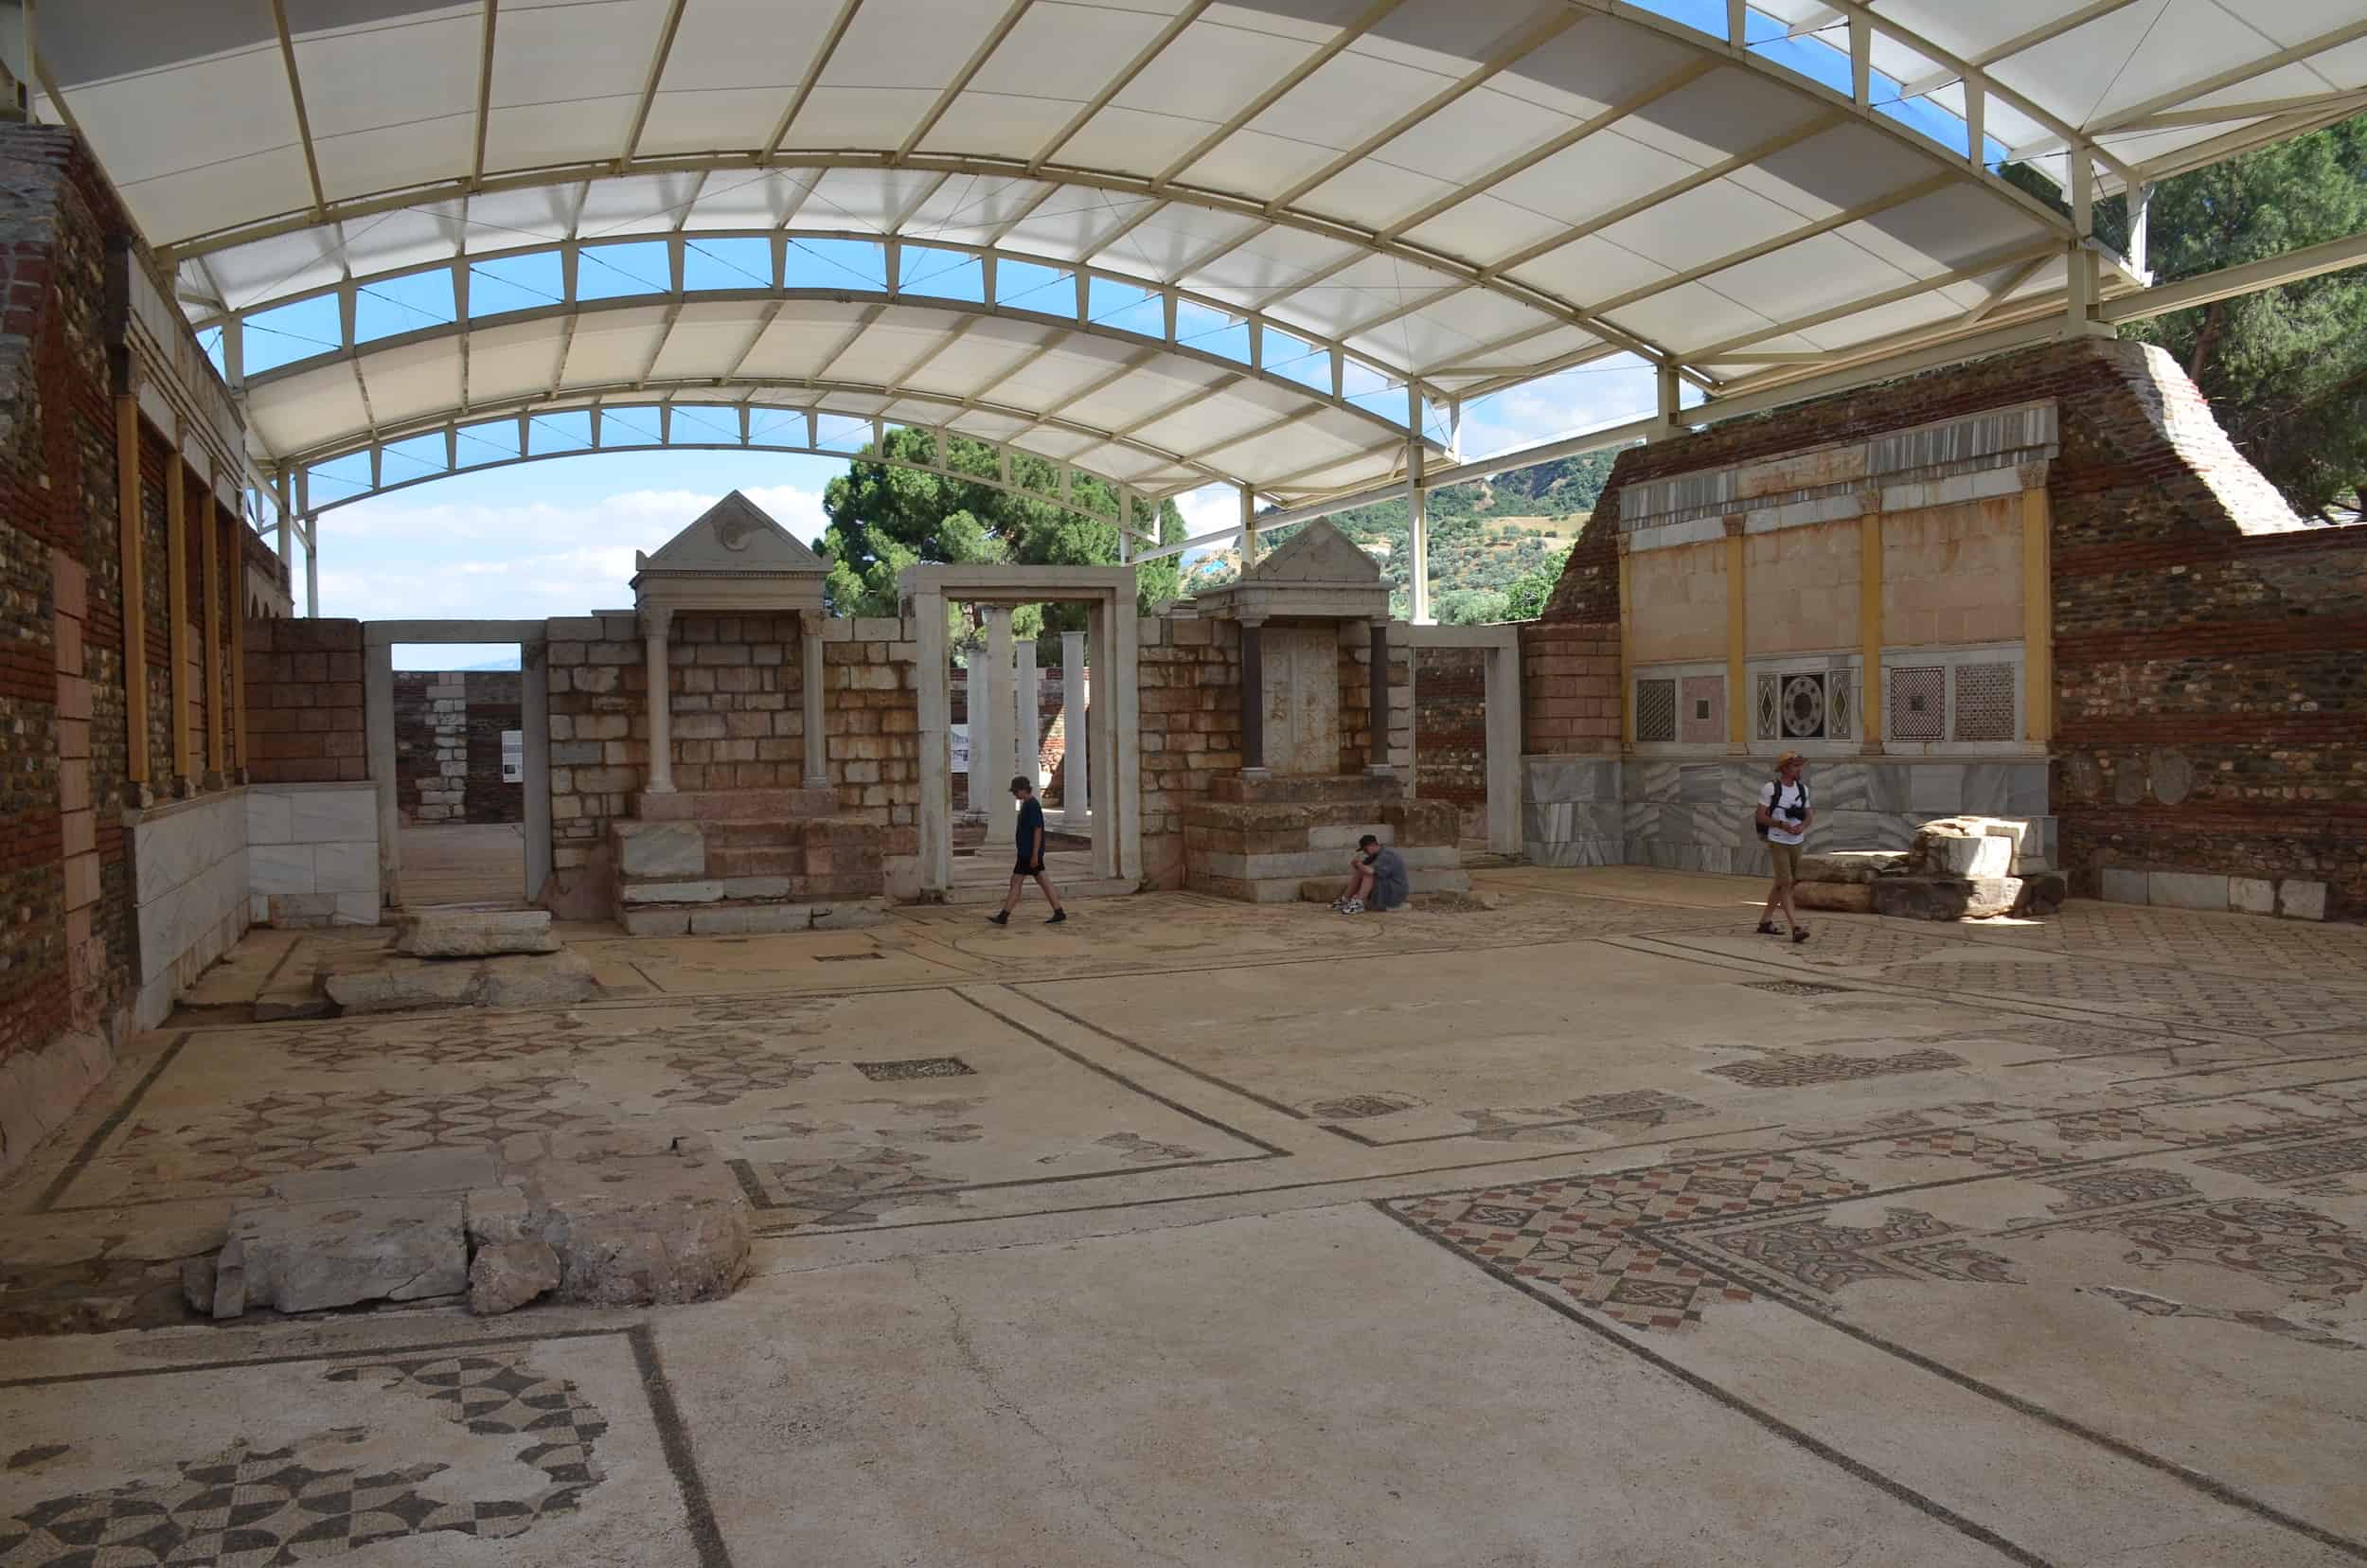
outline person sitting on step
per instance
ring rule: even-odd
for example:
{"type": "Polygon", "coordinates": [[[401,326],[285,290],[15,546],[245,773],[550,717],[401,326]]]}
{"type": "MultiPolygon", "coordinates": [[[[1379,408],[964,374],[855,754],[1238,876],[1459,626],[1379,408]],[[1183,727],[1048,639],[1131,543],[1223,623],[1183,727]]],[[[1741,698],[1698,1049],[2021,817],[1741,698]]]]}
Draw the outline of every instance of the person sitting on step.
{"type": "Polygon", "coordinates": [[[1350,882],[1332,907],[1344,913],[1391,910],[1405,904],[1410,892],[1410,880],[1404,861],[1397,851],[1380,845],[1376,835],[1367,833],[1361,838],[1356,855],[1352,860],[1350,882]]]}

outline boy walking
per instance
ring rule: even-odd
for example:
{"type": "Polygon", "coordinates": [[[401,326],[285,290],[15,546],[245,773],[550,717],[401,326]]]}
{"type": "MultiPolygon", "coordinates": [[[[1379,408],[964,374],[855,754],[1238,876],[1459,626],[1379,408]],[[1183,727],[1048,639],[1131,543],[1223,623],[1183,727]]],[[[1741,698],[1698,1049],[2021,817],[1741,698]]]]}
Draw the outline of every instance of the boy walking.
{"type": "Polygon", "coordinates": [[[1021,900],[1025,881],[1032,877],[1054,910],[1045,924],[1064,923],[1066,916],[1059,895],[1045,869],[1046,831],[1043,812],[1031,781],[1023,775],[1012,778],[1009,788],[1020,811],[1016,832],[1017,858],[1009,882],[1006,898],[1000,911],[990,918],[991,924],[1007,925],[1011,914],[1021,900]]]}
{"type": "Polygon", "coordinates": [[[1774,880],[1757,929],[1760,935],[1778,935],[1772,917],[1781,904],[1793,943],[1806,942],[1810,934],[1798,920],[1793,901],[1804,840],[1814,815],[1805,779],[1805,757],[1795,752],[1787,752],[1778,759],[1776,776],[1760,790],[1755,816],[1757,829],[1769,845],[1774,880]]]}

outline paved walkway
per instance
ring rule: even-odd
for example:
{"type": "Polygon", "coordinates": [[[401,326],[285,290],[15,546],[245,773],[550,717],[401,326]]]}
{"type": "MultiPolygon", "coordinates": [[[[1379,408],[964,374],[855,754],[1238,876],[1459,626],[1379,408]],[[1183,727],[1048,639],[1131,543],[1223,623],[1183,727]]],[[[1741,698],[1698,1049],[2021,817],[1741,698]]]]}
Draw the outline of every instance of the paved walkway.
{"type": "Polygon", "coordinates": [[[610,989],[604,1001],[553,1011],[178,1029],[155,1035],[0,1200],[0,1310],[65,1260],[169,1299],[169,1264],[278,1174],[433,1148],[464,1157],[517,1131],[617,1121],[711,1131],[759,1209],[756,1276],[727,1303],[630,1314],[543,1308],[484,1322],[445,1308],[8,1342],[0,1374],[0,1564],[63,1564],[91,1542],[187,1537],[177,1560],[709,1565],[1818,1564],[2319,1565],[2367,1559],[2367,931],[2076,903],[2044,924],[1965,928],[1828,916],[1800,950],[1751,935],[1756,884],[1675,873],[1484,872],[1500,909],[1352,918],[1172,895],[1093,901],[1066,927],[987,928],[974,909],[921,910],[879,930],[774,938],[579,941],[610,989]]]}

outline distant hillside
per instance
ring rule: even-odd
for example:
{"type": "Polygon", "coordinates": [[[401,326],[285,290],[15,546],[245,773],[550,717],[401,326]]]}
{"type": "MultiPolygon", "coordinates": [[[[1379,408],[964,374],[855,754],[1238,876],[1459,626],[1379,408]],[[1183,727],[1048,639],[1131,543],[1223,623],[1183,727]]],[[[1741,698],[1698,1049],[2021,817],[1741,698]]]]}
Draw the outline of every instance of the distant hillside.
{"type": "MultiPolygon", "coordinates": [[[[1518,582],[1557,565],[1599,498],[1618,453],[1606,452],[1551,461],[1482,481],[1430,491],[1427,508],[1433,608],[1437,619],[1453,622],[1502,619],[1525,600],[1507,597],[1518,582]]],[[[1405,500],[1396,499],[1332,515],[1332,523],[1377,558],[1393,585],[1393,609],[1399,616],[1408,613],[1408,514],[1405,500]]],[[[1193,560],[1184,591],[1219,585],[1237,575],[1237,552],[1227,550],[1193,560]]],[[[1286,529],[1264,536],[1276,544],[1289,534],[1286,529]]]]}

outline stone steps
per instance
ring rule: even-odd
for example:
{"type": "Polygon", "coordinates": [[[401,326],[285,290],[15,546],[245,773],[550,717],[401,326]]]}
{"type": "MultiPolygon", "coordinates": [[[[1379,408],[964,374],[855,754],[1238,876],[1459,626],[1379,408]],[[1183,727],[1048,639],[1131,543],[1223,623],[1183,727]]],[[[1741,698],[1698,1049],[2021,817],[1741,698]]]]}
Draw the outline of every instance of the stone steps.
{"type": "MultiPolygon", "coordinates": [[[[1331,902],[1347,883],[1344,865],[1334,875],[1312,877],[1275,876],[1248,879],[1212,875],[1194,879],[1193,890],[1255,903],[1331,902]]],[[[1410,894],[1467,894],[1472,889],[1468,875],[1458,867],[1409,867],[1408,882],[1410,894]]]]}
{"type": "MultiPolygon", "coordinates": [[[[1136,882],[1122,878],[1092,879],[1071,882],[1056,878],[1055,882],[1064,901],[1079,899],[1130,895],[1137,891],[1136,882]]],[[[999,904],[1006,894],[1006,884],[958,885],[949,891],[945,900],[948,904],[968,906],[999,904]]],[[[1024,899],[1040,901],[1041,893],[1033,890],[1032,881],[1024,899]]]]}
{"type": "Polygon", "coordinates": [[[892,918],[885,897],[849,897],[830,899],[728,899],[702,904],[650,904],[626,907],[619,915],[620,922],[632,936],[670,936],[691,935],[762,935],[851,929],[879,924],[892,918]]]}

